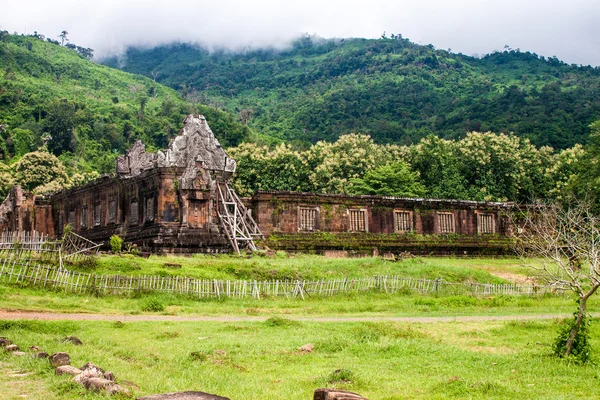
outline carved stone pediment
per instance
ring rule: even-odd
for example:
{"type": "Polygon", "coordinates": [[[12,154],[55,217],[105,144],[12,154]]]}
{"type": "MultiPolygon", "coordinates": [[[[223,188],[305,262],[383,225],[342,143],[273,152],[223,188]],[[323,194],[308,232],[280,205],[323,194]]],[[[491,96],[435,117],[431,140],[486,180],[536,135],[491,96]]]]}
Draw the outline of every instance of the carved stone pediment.
{"type": "Polygon", "coordinates": [[[119,156],[117,159],[117,174],[125,176],[138,176],[143,170],[150,169],[156,166],[157,155],[152,153],[147,153],[145,150],[145,145],[139,139],[126,154],[125,156],[119,156]]]}
{"type": "Polygon", "coordinates": [[[138,140],[126,154],[117,158],[116,167],[118,175],[124,177],[130,177],[137,176],[144,170],[156,167],[174,167],[186,169],[180,178],[181,187],[189,189],[198,188],[204,186],[210,181],[211,177],[206,171],[214,171],[231,175],[236,169],[236,161],[229,158],[202,115],[189,115],[184,122],[184,126],[177,136],[171,140],[168,148],[164,151],[159,151],[155,154],[146,152],[144,144],[138,140]]]}

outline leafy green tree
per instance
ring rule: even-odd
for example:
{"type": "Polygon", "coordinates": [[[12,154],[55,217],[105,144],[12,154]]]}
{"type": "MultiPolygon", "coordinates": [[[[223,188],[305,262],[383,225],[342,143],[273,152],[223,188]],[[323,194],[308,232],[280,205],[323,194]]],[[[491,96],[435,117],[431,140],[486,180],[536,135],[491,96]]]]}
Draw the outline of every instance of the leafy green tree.
{"type": "Polygon", "coordinates": [[[384,145],[377,145],[370,136],[357,134],[342,135],[335,143],[319,142],[309,148],[304,154],[309,171],[309,179],[315,191],[333,193],[347,193],[350,179],[362,177],[370,170],[399,158],[402,152],[400,146],[384,145]]]}
{"type": "Polygon", "coordinates": [[[600,120],[591,124],[591,132],[588,145],[585,148],[585,152],[578,157],[575,174],[570,179],[569,190],[579,198],[586,198],[590,201],[595,202],[597,207],[600,208],[600,120]]]}
{"type": "Polygon", "coordinates": [[[12,142],[15,156],[21,156],[29,152],[36,150],[40,145],[40,139],[31,130],[27,129],[16,128],[11,130],[10,135],[12,142]]]}
{"type": "Polygon", "coordinates": [[[36,151],[25,155],[15,164],[14,169],[15,183],[20,185],[27,190],[33,190],[41,186],[46,185],[52,182],[57,188],[66,186],[69,182],[65,168],[58,158],[48,152],[42,151],[36,151]]]}
{"type": "Polygon", "coordinates": [[[442,139],[432,135],[423,139],[417,144],[409,147],[408,154],[408,159],[414,171],[418,172],[422,183],[426,186],[428,197],[439,198],[470,199],[471,197],[467,187],[467,182],[461,170],[461,161],[458,155],[456,142],[442,139]]]}
{"type": "Polygon", "coordinates": [[[351,185],[348,190],[352,194],[365,194],[385,196],[410,197],[422,197],[426,192],[424,185],[420,182],[418,174],[412,171],[407,163],[402,161],[398,161],[381,166],[369,171],[361,178],[354,178],[350,179],[351,185]]]}
{"type": "Polygon", "coordinates": [[[45,131],[51,135],[51,139],[48,144],[49,150],[56,155],[58,155],[65,151],[73,151],[73,132],[76,125],[76,115],[77,107],[74,102],[65,100],[54,100],[48,108],[48,114],[44,121],[44,125],[45,131]]]}

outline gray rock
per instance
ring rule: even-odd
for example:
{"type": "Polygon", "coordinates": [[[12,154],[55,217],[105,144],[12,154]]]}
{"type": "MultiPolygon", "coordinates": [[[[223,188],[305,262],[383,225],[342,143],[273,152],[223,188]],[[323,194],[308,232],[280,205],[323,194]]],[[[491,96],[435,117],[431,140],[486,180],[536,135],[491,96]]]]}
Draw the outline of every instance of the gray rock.
{"type": "Polygon", "coordinates": [[[113,384],[107,387],[106,390],[106,394],[110,395],[114,395],[121,394],[128,396],[131,394],[129,390],[117,384],[113,383],[113,384]]]}
{"type": "Polygon", "coordinates": [[[116,380],[116,379],[113,373],[109,371],[105,372],[104,371],[103,377],[108,380],[115,382],[116,380]]]}
{"type": "Polygon", "coordinates": [[[38,359],[47,358],[49,357],[49,354],[46,352],[39,352],[34,354],[34,358],[38,359]]]}
{"type": "Polygon", "coordinates": [[[70,357],[67,353],[61,352],[57,352],[50,356],[49,359],[50,362],[54,368],[64,365],[70,365],[70,357]]]}
{"type": "Polygon", "coordinates": [[[85,388],[91,391],[103,391],[107,389],[110,385],[111,386],[115,384],[111,381],[107,380],[103,378],[93,377],[94,378],[90,378],[83,380],[81,382],[85,388]]]}
{"type": "Polygon", "coordinates": [[[25,356],[27,353],[20,351],[13,351],[11,354],[14,356],[25,356]]]}
{"type": "Polygon", "coordinates": [[[73,381],[79,383],[83,383],[87,380],[93,378],[100,378],[104,379],[104,370],[92,363],[88,362],[84,366],[80,368],[82,372],[73,379],[73,381]]]}
{"type": "Polygon", "coordinates": [[[313,400],[369,400],[359,395],[359,394],[347,391],[335,389],[320,388],[315,390],[313,400]]]}
{"type": "Polygon", "coordinates": [[[55,374],[58,375],[71,375],[76,376],[82,373],[83,372],[79,369],[70,365],[64,365],[57,367],[55,370],[55,374]]]}
{"type": "Polygon", "coordinates": [[[203,392],[191,391],[185,391],[187,392],[182,392],[150,395],[138,398],[137,400],[231,400],[228,398],[219,396],[203,392]]]}
{"type": "Polygon", "coordinates": [[[87,370],[94,370],[99,371],[102,375],[104,372],[104,370],[100,367],[90,362],[88,362],[85,364],[80,368],[82,371],[87,370]]]}
{"type": "Polygon", "coordinates": [[[5,337],[0,337],[0,347],[5,347],[9,345],[13,344],[12,340],[9,339],[5,337]]]}

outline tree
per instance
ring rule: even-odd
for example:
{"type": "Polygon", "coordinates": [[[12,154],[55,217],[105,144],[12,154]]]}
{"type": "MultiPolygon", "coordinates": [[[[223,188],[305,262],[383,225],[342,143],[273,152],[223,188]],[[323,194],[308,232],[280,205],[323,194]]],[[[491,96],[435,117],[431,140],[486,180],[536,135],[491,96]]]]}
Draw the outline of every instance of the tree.
{"type": "Polygon", "coordinates": [[[70,40],[67,38],[68,32],[65,30],[63,30],[60,35],[57,36],[61,39],[61,45],[64,45],[64,42],[70,40]]]}
{"type": "Polygon", "coordinates": [[[542,266],[532,265],[550,285],[560,288],[569,288],[577,297],[578,309],[555,345],[555,353],[562,357],[574,356],[584,363],[589,358],[587,336],[585,335],[587,302],[600,286],[600,219],[588,202],[580,201],[573,201],[565,203],[553,203],[529,207],[525,216],[525,223],[521,232],[518,236],[520,253],[525,256],[542,257],[542,266]]]}
{"type": "Polygon", "coordinates": [[[43,151],[39,151],[25,154],[14,167],[14,171],[15,183],[20,185],[26,190],[33,190],[39,187],[52,183],[57,189],[68,184],[68,177],[65,168],[59,159],[47,152],[43,151]]]}
{"type": "Polygon", "coordinates": [[[73,133],[76,123],[76,118],[77,106],[73,101],[59,100],[54,100],[47,108],[48,113],[44,121],[44,129],[51,135],[52,139],[49,143],[49,148],[54,154],[59,155],[65,151],[73,151],[74,149],[72,145],[73,133]]]}
{"type": "Polygon", "coordinates": [[[369,171],[361,178],[350,179],[352,185],[349,189],[350,194],[366,194],[387,196],[408,197],[419,197],[425,195],[426,189],[420,181],[417,173],[412,171],[409,165],[401,160],[393,163],[384,165],[369,171]]]}

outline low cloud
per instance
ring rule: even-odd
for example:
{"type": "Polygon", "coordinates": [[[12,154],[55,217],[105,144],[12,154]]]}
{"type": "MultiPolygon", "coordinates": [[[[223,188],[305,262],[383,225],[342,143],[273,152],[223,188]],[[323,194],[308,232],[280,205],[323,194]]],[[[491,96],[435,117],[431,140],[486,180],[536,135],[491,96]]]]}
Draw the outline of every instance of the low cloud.
{"type": "Polygon", "coordinates": [[[176,41],[189,42],[212,48],[242,49],[268,47],[281,48],[303,33],[315,34],[324,37],[379,37],[383,32],[398,33],[418,43],[426,44],[467,54],[483,54],[502,49],[506,45],[548,56],[556,56],[569,63],[600,65],[600,26],[594,22],[600,20],[600,3],[584,0],[559,1],[507,0],[421,0],[401,1],[373,0],[369,2],[353,0],[306,0],[299,2],[268,0],[231,1],[179,0],[166,1],[116,0],[93,1],[81,0],[58,0],[52,1],[26,0],[3,7],[0,17],[0,29],[22,33],[37,31],[55,39],[62,30],[68,30],[71,41],[78,45],[93,48],[98,58],[122,53],[129,46],[151,47],[176,41]]]}

